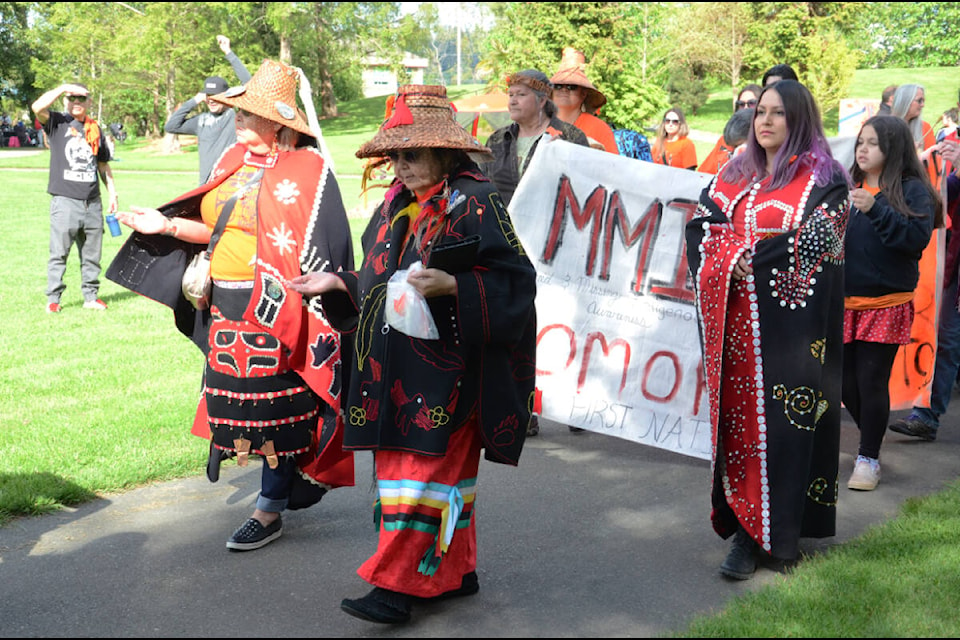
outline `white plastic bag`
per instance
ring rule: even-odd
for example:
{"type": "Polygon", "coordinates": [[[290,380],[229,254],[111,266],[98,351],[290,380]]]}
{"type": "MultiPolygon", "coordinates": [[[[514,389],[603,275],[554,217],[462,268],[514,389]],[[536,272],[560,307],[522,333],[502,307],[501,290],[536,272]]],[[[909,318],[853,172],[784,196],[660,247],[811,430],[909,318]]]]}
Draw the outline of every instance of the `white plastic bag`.
{"type": "Polygon", "coordinates": [[[388,282],[385,318],[388,324],[395,329],[411,337],[434,340],[438,339],[439,335],[429,307],[424,297],[411,285],[407,281],[407,275],[425,268],[419,260],[408,269],[395,272],[388,282]]]}

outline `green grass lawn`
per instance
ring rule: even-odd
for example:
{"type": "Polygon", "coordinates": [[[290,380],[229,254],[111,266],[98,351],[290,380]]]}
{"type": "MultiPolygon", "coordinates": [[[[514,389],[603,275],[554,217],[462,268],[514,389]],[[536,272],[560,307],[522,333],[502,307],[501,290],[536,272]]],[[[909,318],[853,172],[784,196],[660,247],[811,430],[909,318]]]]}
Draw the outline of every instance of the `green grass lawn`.
{"type": "MultiPolygon", "coordinates": [[[[43,313],[48,236],[47,154],[19,159],[0,149],[0,173],[3,177],[0,206],[9,224],[0,238],[0,267],[7,276],[0,283],[0,306],[5,312],[5,328],[0,334],[0,390],[0,520],[49,511],[155,481],[202,474],[206,455],[205,442],[188,434],[198,396],[203,363],[201,353],[175,330],[170,310],[103,279],[100,296],[111,306],[105,314],[81,309],[77,252],[68,261],[62,314],[43,313]]],[[[960,524],[960,485],[955,484],[938,495],[907,502],[902,515],[858,540],[804,563],[776,583],[735,599],[722,613],[698,619],[678,637],[811,636],[925,636],[956,637],[960,634],[960,552],[956,543],[960,524]]],[[[122,207],[133,205],[157,206],[196,186],[196,146],[175,154],[162,154],[154,144],[132,140],[118,147],[114,170],[122,207]]],[[[321,122],[335,165],[347,209],[362,209],[355,149],[373,135],[383,116],[383,98],[341,104],[342,117],[321,122]]],[[[914,81],[927,87],[926,119],[932,123],[942,111],[955,104],[960,75],[954,68],[916,71],[858,72],[851,97],[876,97],[887,84],[914,81]]],[[[729,98],[718,94],[690,126],[720,135],[729,98]]],[[[104,237],[103,266],[108,266],[127,234],[120,238],[104,237]]],[[[356,214],[351,220],[356,250],[365,218],[356,214]]],[[[466,86],[450,96],[478,90],[466,86]]]]}

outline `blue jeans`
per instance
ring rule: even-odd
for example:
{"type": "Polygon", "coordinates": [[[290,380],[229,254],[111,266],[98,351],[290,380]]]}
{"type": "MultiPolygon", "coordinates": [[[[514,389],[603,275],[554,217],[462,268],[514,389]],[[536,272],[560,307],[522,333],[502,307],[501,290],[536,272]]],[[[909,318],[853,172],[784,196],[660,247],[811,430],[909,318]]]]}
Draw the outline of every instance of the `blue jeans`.
{"type": "Polygon", "coordinates": [[[263,462],[261,481],[261,491],[257,499],[256,507],[262,511],[280,513],[287,507],[297,466],[295,456],[281,456],[278,465],[275,469],[270,469],[265,458],[263,462]]]}
{"type": "Polygon", "coordinates": [[[934,430],[939,429],[939,417],[946,412],[960,366],[960,312],[957,308],[958,298],[958,281],[954,279],[942,290],[942,303],[939,320],[937,353],[936,354],[934,374],[931,387],[930,408],[914,407],[909,417],[919,420],[934,430]]]}

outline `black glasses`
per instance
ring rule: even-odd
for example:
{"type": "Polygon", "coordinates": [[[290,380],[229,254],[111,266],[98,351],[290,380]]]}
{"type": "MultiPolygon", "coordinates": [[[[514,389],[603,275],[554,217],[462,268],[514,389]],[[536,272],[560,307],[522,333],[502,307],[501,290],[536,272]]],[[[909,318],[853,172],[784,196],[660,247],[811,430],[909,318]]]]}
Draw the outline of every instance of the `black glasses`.
{"type": "Polygon", "coordinates": [[[84,102],[87,100],[87,96],[75,95],[66,95],[66,99],[71,102],[84,102]]]}
{"type": "Polygon", "coordinates": [[[754,108],[757,104],[757,100],[749,100],[745,101],[737,100],[735,104],[736,109],[750,108],[754,108]]]}
{"type": "Polygon", "coordinates": [[[402,158],[405,163],[415,163],[419,161],[421,157],[421,153],[420,150],[406,150],[408,151],[398,152],[394,151],[387,154],[387,156],[391,162],[395,164],[402,158]]]}
{"type": "Polygon", "coordinates": [[[554,85],[554,90],[559,90],[572,92],[577,91],[580,87],[579,85],[569,84],[558,84],[554,85]]]}
{"type": "Polygon", "coordinates": [[[668,124],[679,124],[680,120],[676,118],[664,118],[664,122],[668,124]]]}

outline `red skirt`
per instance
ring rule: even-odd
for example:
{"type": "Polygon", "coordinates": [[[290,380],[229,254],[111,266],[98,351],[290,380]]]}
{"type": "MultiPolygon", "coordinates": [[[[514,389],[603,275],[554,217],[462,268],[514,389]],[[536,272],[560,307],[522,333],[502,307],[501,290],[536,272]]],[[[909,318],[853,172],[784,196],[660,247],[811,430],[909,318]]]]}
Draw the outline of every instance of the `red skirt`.
{"type": "Polygon", "coordinates": [[[915,314],[914,306],[912,301],[895,306],[879,309],[856,310],[846,309],[844,316],[844,344],[855,341],[904,345],[910,343],[912,326],[915,314]]]}
{"type": "Polygon", "coordinates": [[[375,586],[418,597],[429,598],[460,587],[464,575],[476,570],[476,534],[473,513],[481,448],[478,423],[474,417],[450,437],[445,456],[435,457],[399,451],[383,450],[374,452],[379,497],[380,525],[377,551],[357,570],[360,577],[375,586]]]}

